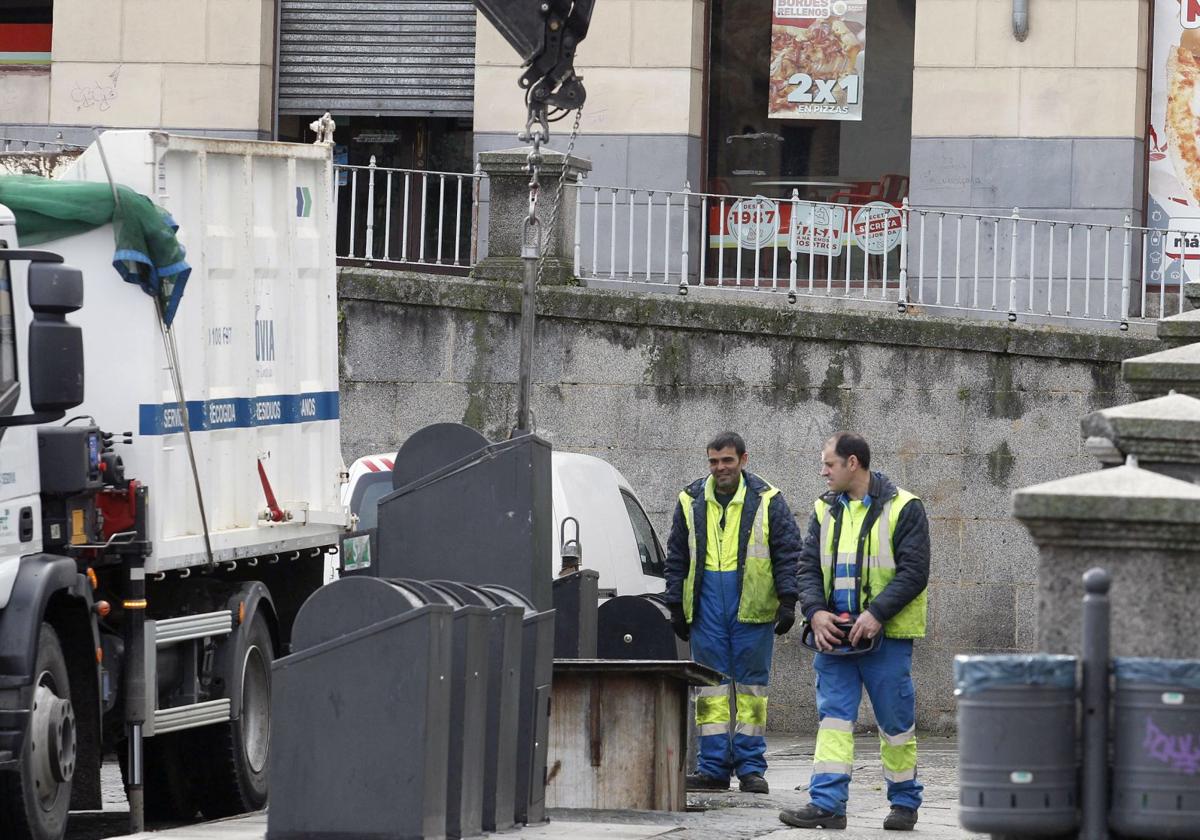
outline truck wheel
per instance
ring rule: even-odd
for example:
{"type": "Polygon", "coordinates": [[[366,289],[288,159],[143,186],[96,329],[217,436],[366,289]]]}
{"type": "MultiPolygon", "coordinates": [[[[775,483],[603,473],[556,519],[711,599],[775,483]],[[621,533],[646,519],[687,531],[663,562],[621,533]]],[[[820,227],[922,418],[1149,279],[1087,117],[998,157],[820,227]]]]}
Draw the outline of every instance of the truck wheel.
{"type": "Polygon", "coordinates": [[[65,660],[56,631],[46,622],[40,628],[34,678],[33,708],[17,772],[0,774],[0,825],[5,826],[4,836],[34,840],[61,840],[66,828],[76,753],[75,724],[65,660]]]}
{"type": "Polygon", "coordinates": [[[255,615],[248,632],[238,672],[238,683],[230,688],[241,693],[241,712],[238,719],[200,731],[215,733],[208,746],[208,781],[201,807],[206,818],[213,819],[261,809],[266,805],[268,793],[267,779],[270,737],[271,669],[273,646],[267,623],[261,615],[255,615]]]}

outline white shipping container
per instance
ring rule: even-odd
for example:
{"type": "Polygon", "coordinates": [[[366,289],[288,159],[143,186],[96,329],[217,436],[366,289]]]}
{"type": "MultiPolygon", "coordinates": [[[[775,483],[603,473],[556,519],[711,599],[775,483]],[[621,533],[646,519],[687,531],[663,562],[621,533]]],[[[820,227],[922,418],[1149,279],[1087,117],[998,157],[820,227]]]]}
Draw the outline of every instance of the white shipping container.
{"type": "MultiPolygon", "coordinates": [[[[109,131],[101,137],[108,170],[95,143],[58,178],[108,182],[108,177],[149,197],[173,215],[192,270],[172,327],[213,558],[219,562],[334,545],[349,516],[339,499],[345,471],[340,449],[336,280],[330,147],[175,136],[149,131],[109,131]],[[291,518],[269,522],[260,465],[279,505],[291,518]]],[[[175,388],[153,298],[121,278],[112,266],[114,243],[111,225],[87,233],[44,245],[85,273],[85,304],[72,319],[84,329],[86,400],[73,414],[91,415],[106,432],[133,432],[133,445],[117,446],[128,475],[149,486],[153,573],[207,562],[201,515],[175,388]]]]}

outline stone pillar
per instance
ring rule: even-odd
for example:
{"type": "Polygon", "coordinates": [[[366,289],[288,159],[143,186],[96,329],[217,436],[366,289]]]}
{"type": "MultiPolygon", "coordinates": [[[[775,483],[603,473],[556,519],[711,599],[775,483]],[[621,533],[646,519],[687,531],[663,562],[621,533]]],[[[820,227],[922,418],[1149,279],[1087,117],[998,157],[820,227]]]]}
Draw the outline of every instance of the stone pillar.
{"type": "Polygon", "coordinates": [[[1165,395],[1172,391],[1200,398],[1200,343],[1193,343],[1125,360],[1122,364],[1122,376],[1138,397],[1143,399],[1165,395]]]}
{"type": "MultiPolygon", "coordinates": [[[[487,255],[476,266],[473,276],[483,279],[516,282],[521,280],[523,269],[522,256],[529,199],[528,147],[479,154],[480,167],[487,176],[489,208],[487,238],[487,255]]],[[[536,208],[542,234],[541,251],[546,260],[541,279],[544,284],[565,285],[574,283],[574,242],[577,196],[575,187],[583,174],[592,170],[589,161],[543,148],[539,176],[540,194],[536,208]],[[554,208],[559,181],[565,165],[566,175],[557,214],[554,208]]]]}
{"type": "Polygon", "coordinates": [[[1112,651],[1114,656],[1195,657],[1197,554],[1200,550],[1200,486],[1132,466],[1120,466],[1019,490],[1014,496],[1014,515],[1027,527],[1040,552],[1039,577],[1038,648],[1046,653],[1081,653],[1082,574],[1088,569],[1100,565],[1112,575],[1112,651]]]}
{"type": "Polygon", "coordinates": [[[1128,456],[1134,456],[1139,467],[1200,485],[1200,400],[1178,393],[1094,412],[1083,418],[1082,427],[1087,449],[1107,466],[1115,466],[1126,462],[1128,456]]]}
{"type": "Polygon", "coordinates": [[[1160,320],[1157,329],[1158,338],[1170,347],[1176,347],[1200,341],[1200,281],[1190,281],[1184,284],[1185,311],[1160,320]]]}

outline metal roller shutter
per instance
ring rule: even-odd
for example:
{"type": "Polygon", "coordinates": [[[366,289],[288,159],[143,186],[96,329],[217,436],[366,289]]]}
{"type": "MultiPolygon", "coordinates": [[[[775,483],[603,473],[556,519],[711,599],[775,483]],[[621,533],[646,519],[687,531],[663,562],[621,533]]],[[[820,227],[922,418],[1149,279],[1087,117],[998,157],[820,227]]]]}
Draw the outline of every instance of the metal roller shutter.
{"type": "Polygon", "coordinates": [[[475,38],[475,8],[470,0],[281,0],[279,42],[279,113],[314,114],[326,111],[349,115],[472,117],[475,38]]]}

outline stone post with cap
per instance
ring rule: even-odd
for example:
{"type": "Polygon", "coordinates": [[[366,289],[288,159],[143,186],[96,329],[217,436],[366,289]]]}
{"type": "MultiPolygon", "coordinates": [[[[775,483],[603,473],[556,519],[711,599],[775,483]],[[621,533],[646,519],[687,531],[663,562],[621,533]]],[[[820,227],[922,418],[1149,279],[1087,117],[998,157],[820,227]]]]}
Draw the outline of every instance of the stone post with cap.
{"type": "MultiPolygon", "coordinates": [[[[479,260],[472,274],[479,279],[518,282],[522,279],[522,252],[529,208],[528,147],[485,152],[479,155],[480,168],[486,176],[481,187],[481,203],[489,204],[487,213],[480,213],[480,220],[486,219],[486,255],[479,260]]],[[[537,215],[542,233],[540,250],[545,262],[539,282],[551,285],[568,285],[574,282],[574,243],[578,182],[592,167],[590,161],[543,147],[538,179],[539,187],[537,215]],[[554,206],[564,166],[566,171],[556,214],[554,206]]]]}

